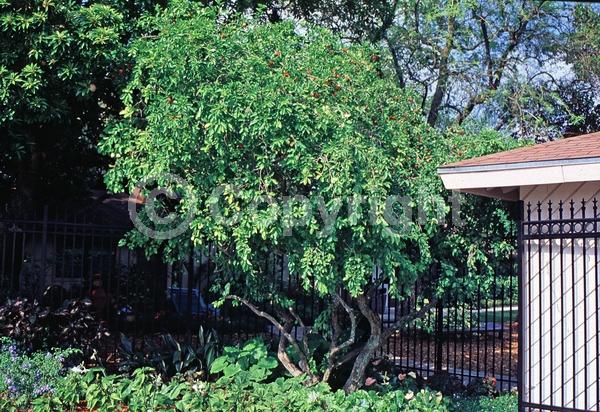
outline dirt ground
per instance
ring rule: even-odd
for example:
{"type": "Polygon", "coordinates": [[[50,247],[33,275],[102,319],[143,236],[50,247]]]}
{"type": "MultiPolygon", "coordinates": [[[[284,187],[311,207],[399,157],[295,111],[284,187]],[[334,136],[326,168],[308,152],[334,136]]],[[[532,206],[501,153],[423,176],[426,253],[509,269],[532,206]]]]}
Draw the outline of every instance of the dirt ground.
{"type": "Polygon", "coordinates": [[[397,364],[409,367],[415,364],[435,365],[436,355],[436,348],[441,346],[442,356],[442,367],[452,374],[454,370],[459,374],[469,375],[483,372],[487,376],[496,376],[515,377],[517,373],[518,347],[518,325],[512,325],[506,324],[506,328],[511,328],[503,333],[498,332],[483,334],[472,334],[461,336],[440,336],[438,343],[435,336],[418,336],[417,334],[404,332],[393,336],[383,348],[382,354],[394,358],[397,364]]]}

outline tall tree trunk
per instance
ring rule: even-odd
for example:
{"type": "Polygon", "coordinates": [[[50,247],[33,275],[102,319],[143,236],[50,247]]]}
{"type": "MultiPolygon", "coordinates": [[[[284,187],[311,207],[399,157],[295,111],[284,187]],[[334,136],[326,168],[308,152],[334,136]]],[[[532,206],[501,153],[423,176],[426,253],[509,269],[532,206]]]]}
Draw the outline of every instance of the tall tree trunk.
{"type": "MultiPolygon", "coordinates": [[[[442,101],[447,91],[448,83],[450,75],[449,58],[454,45],[454,41],[456,26],[456,18],[453,10],[450,10],[448,18],[448,22],[445,47],[441,50],[440,57],[440,63],[436,87],[431,103],[427,121],[430,126],[435,126],[437,121],[442,101]]],[[[450,7],[454,7],[455,1],[450,1],[450,7]]]]}
{"type": "Polygon", "coordinates": [[[379,347],[397,331],[405,328],[413,321],[426,315],[437,303],[436,297],[417,310],[401,317],[389,328],[382,330],[381,320],[377,313],[370,308],[369,303],[368,295],[361,295],[356,300],[361,313],[369,321],[370,329],[370,336],[366,344],[360,350],[357,356],[351,372],[344,386],[345,393],[350,393],[359,389],[362,385],[365,379],[366,370],[369,364],[379,347]]]}
{"type": "Polygon", "coordinates": [[[365,379],[366,370],[377,349],[378,349],[381,344],[381,334],[377,335],[371,335],[360,353],[355,360],[351,373],[344,386],[344,390],[347,394],[353,392],[361,388],[365,379]]]}

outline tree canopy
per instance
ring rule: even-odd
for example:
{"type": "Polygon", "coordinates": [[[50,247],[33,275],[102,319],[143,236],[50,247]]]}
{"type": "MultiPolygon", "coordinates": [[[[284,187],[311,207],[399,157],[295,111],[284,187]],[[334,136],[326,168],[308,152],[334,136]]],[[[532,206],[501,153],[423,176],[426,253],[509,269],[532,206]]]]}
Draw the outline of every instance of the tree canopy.
{"type": "MultiPolygon", "coordinates": [[[[484,124],[516,137],[554,138],[563,134],[595,130],[596,71],[597,8],[538,0],[486,2],[459,0],[448,2],[433,0],[363,1],[265,0],[252,1],[242,0],[220,1],[205,0],[198,5],[216,4],[224,9],[253,15],[270,22],[292,21],[296,24],[306,21],[328,28],[344,39],[345,44],[370,43],[381,56],[380,68],[388,80],[410,90],[430,125],[442,130],[459,124],[477,131],[484,124]]],[[[121,88],[128,78],[131,60],[124,51],[135,38],[152,34],[139,18],[159,5],[166,8],[168,2],[151,0],[131,2],[116,0],[71,1],[3,0],[0,4],[0,29],[3,39],[0,52],[0,128],[2,132],[0,163],[0,184],[5,195],[14,187],[26,199],[46,200],[59,192],[63,198],[101,185],[99,177],[107,165],[107,159],[98,155],[95,146],[107,121],[121,110],[121,88]]]]}
{"type": "MultiPolygon", "coordinates": [[[[105,183],[112,191],[135,191],[154,200],[152,192],[158,185],[181,195],[176,202],[161,197],[153,205],[160,210],[158,219],[141,211],[140,222],[151,230],[131,232],[128,243],[145,246],[150,253],[159,251],[176,258],[187,252],[191,245],[215,245],[219,268],[215,289],[223,298],[241,302],[270,321],[282,331],[279,357],[292,374],[327,380],[354,343],[357,315],[365,318],[371,327],[368,341],[353,354],[358,357],[345,389],[359,388],[367,362],[383,340],[409,321],[404,318],[382,331],[381,321],[369,305],[370,294],[382,280],[389,283],[394,294],[430,272],[435,260],[457,260],[459,255],[432,253],[430,247],[437,242],[451,243],[441,224],[449,210],[436,172],[437,166],[476,145],[465,144],[467,137],[443,138],[424,121],[418,99],[408,88],[401,88],[387,77],[379,51],[372,46],[348,44],[327,30],[308,24],[274,23],[180,0],[141,22],[150,34],[133,42],[130,52],[135,64],[123,97],[122,118],[109,126],[99,148],[112,159],[105,183]],[[323,314],[334,329],[340,310],[351,325],[350,336],[330,335],[330,348],[321,369],[310,367],[311,351],[288,334],[298,319],[268,268],[273,255],[287,255],[291,273],[299,276],[305,289],[314,289],[331,304],[323,314]],[[174,222],[160,219],[171,212],[184,227],[184,234],[166,240],[161,236],[174,222]],[[265,303],[276,309],[270,315],[258,308],[265,303]],[[373,268],[380,267],[385,276],[374,280],[373,268]],[[299,361],[295,363],[289,356],[286,347],[292,347],[299,361]]],[[[506,140],[492,135],[479,152],[507,146],[506,140]]]]}

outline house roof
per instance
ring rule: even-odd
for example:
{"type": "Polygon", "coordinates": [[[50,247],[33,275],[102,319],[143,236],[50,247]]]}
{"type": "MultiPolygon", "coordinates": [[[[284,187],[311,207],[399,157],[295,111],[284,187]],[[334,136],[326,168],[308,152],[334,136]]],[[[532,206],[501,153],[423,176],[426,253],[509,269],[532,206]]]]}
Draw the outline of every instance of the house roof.
{"type": "Polygon", "coordinates": [[[446,188],[479,195],[510,200],[519,200],[520,187],[529,186],[558,184],[576,182],[600,181],[600,132],[598,132],[517,149],[497,153],[445,165],[438,169],[438,173],[442,179],[446,188]]]}
{"type": "Polygon", "coordinates": [[[474,168],[480,166],[505,165],[512,164],[527,163],[567,161],[579,159],[587,159],[600,158],[600,132],[582,135],[527,147],[520,148],[448,164],[439,169],[443,170],[449,168],[461,168],[465,167],[474,168]]]}

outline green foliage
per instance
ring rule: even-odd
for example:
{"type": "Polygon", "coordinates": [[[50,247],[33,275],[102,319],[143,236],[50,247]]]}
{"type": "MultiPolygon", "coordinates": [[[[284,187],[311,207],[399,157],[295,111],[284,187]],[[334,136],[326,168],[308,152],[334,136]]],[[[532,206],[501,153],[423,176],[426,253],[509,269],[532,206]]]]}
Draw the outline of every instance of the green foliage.
{"type": "MultiPolygon", "coordinates": [[[[53,393],[38,397],[31,403],[34,412],[57,410],[75,410],[76,406],[83,404],[99,412],[112,412],[123,407],[135,412],[164,409],[182,411],[198,410],[223,411],[312,411],[389,411],[442,412],[448,410],[448,402],[442,398],[441,394],[425,390],[415,391],[391,391],[381,394],[371,391],[358,391],[350,395],[345,395],[343,391],[332,391],[325,383],[309,387],[305,386],[301,377],[288,379],[280,378],[270,383],[237,384],[231,381],[210,384],[200,381],[187,381],[177,378],[165,383],[150,370],[142,368],[129,375],[105,375],[101,370],[90,370],[79,373],[71,372],[53,393]]],[[[8,411],[15,406],[14,402],[0,396],[0,407],[8,411]]]]}
{"type": "MultiPolygon", "coordinates": [[[[442,328],[450,331],[467,329],[475,325],[478,316],[473,314],[470,307],[464,304],[460,303],[456,305],[443,310],[442,321],[442,328]]],[[[421,318],[414,321],[413,326],[428,334],[434,334],[437,329],[436,309],[432,309],[428,314],[421,318]]]]}
{"type": "MultiPolygon", "coordinates": [[[[517,227],[515,221],[517,217],[515,207],[511,203],[477,196],[465,195],[460,197],[460,225],[449,226],[432,237],[432,249],[435,261],[439,263],[440,277],[436,285],[440,295],[445,295],[450,301],[471,302],[478,296],[483,299],[503,299],[513,292],[510,288],[509,278],[517,272],[515,259],[517,227]]],[[[473,133],[458,129],[449,132],[450,157],[448,162],[518,148],[532,143],[527,140],[516,140],[489,129],[473,133]]]]}
{"type": "Polygon", "coordinates": [[[296,378],[290,379],[279,378],[274,382],[267,384],[255,384],[251,389],[241,390],[237,386],[225,387],[207,387],[200,393],[201,397],[190,398],[199,403],[181,403],[180,405],[199,410],[205,409],[218,411],[235,410],[306,411],[408,411],[431,412],[441,412],[447,410],[447,403],[442,399],[441,395],[424,390],[416,393],[410,392],[395,391],[384,394],[378,394],[361,390],[346,396],[342,391],[332,392],[326,384],[320,384],[310,387],[303,386],[300,380],[296,378]]]}
{"type": "Polygon", "coordinates": [[[246,343],[240,348],[228,346],[223,349],[224,354],[213,362],[209,372],[212,374],[223,374],[218,383],[225,385],[229,382],[234,383],[242,388],[253,383],[263,382],[271,376],[272,372],[278,365],[276,358],[269,356],[267,348],[264,342],[258,339],[253,339],[246,343]]]}
{"type": "Polygon", "coordinates": [[[64,116],[68,105],[66,101],[68,95],[81,96],[91,95],[90,84],[93,80],[92,73],[97,73],[117,57],[123,20],[119,13],[105,5],[94,3],[87,7],[79,7],[73,2],[36,1],[18,2],[4,0],[0,5],[0,25],[3,35],[3,45],[9,53],[3,53],[0,62],[2,80],[0,124],[17,119],[30,123],[43,122],[64,116]],[[54,88],[71,86],[64,94],[56,94],[54,88]]]}
{"type": "Polygon", "coordinates": [[[137,351],[132,341],[122,334],[120,347],[121,359],[119,363],[119,371],[124,372],[130,372],[143,366],[154,368],[164,377],[171,377],[177,374],[192,376],[197,379],[207,379],[211,366],[221,352],[221,345],[215,330],[205,331],[200,327],[196,341],[192,344],[186,340],[182,342],[169,334],[161,335],[158,343],[153,339],[148,339],[144,346],[144,351],[137,351]]]}
{"type": "Polygon", "coordinates": [[[531,108],[531,112],[536,116],[559,131],[559,137],[593,133],[600,130],[600,105],[597,101],[597,89],[591,81],[586,79],[593,75],[592,72],[584,72],[576,74],[575,78],[559,83],[557,92],[560,98],[551,104],[531,108]]]}
{"type": "MultiPolygon", "coordinates": [[[[228,377],[226,370],[230,365],[247,372],[262,363],[267,374],[271,367],[265,364],[272,363],[263,344],[258,341],[250,341],[242,348],[229,348],[223,358],[223,368],[217,367],[224,376],[213,384],[178,375],[166,382],[150,368],[139,368],[131,374],[108,375],[101,369],[91,369],[75,368],[67,374],[63,373],[61,358],[69,355],[69,351],[57,352],[51,355],[40,353],[32,356],[12,355],[12,349],[0,353],[0,408],[4,411],[11,411],[20,408],[31,408],[33,412],[73,410],[83,405],[99,412],[111,412],[124,408],[136,412],[143,412],[151,410],[172,410],[183,411],[196,410],[227,411],[267,410],[272,411],[400,411],[423,412],[465,411],[502,412],[516,410],[516,396],[507,394],[496,398],[487,397],[460,399],[450,402],[437,393],[427,389],[422,389],[406,376],[400,384],[392,385],[382,381],[379,392],[360,390],[348,395],[341,391],[332,391],[327,384],[321,383],[311,386],[305,386],[304,377],[290,378],[279,378],[269,383],[260,378],[237,379],[240,375],[239,371],[228,377]],[[4,383],[7,376],[19,383],[20,397],[11,396],[11,391],[4,383]]],[[[10,345],[9,341],[4,340],[3,345],[10,345]]]]}
{"type": "Polygon", "coordinates": [[[459,160],[486,155],[530,145],[534,143],[532,140],[522,139],[516,139],[489,128],[485,128],[481,129],[476,132],[459,128],[453,128],[448,131],[450,139],[450,143],[451,148],[448,153],[448,161],[459,160]]]}
{"type": "Polygon", "coordinates": [[[35,398],[54,393],[62,380],[64,374],[63,361],[78,351],[72,350],[55,350],[51,352],[36,352],[30,355],[20,352],[15,344],[7,338],[3,337],[0,341],[0,398],[8,398],[14,407],[25,407],[35,398]]]}
{"type": "Polygon", "coordinates": [[[471,399],[459,400],[452,402],[450,409],[450,411],[463,412],[516,412],[518,409],[518,400],[516,394],[507,394],[497,397],[484,397],[471,399]]]}
{"type": "Polygon", "coordinates": [[[1,0],[0,5],[0,108],[0,185],[17,181],[20,190],[32,190],[33,180],[42,186],[51,185],[53,190],[63,190],[71,182],[84,183],[91,174],[98,173],[93,168],[101,164],[94,147],[106,113],[118,102],[113,93],[125,77],[123,57],[124,20],[122,14],[113,7],[95,1],[85,6],[71,0],[1,0]]]}
{"type": "MultiPolygon", "coordinates": [[[[275,250],[290,256],[290,270],[299,274],[306,289],[313,283],[317,292],[324,295],[342,286],[355,296],[369,285],[373,264],[378,263],[395,283],[396,272],[402,276],[398,283],[411,283],[425,267],[429,256],[425,232],[433,222],[428,213],[421,226],[409,221],[401,231],[385,220],[383,200],[389,195],[413,196],[413,205],[434,203],[429,197],[439,195],[440,185],[434,173],[445,146],[421,120],[419,109],[410,93],[402,91],[382,77],[376,52],[365,46],[346,46],[329,32],[309,26],[297,31],[293,23],[265,24],[238,16],[229,16],[224,24],[216,9],[200,7],[186,1],[178,1],[144,23],[155,29],[156,36],[138,40],[131,49],[137,61],[124,97],[123,119],[110,127],[101,145],[102,152],[113,157],[114,164],[105,177],[108,188],[115,191],[127,190],[146,177],[174,173],[191,183],[194,196],[182,199],[174,210],[182,218],[189,209],[196,212],[188,233],[160,246],[167,252],[188,247],[190,238],[198,245],[215,240],[223,273],[219,281],[222,293],[235,292],[260,300],[273,291],[271,282],[263,277],[266,257],[275,250]],[[314,211],[322,203],[330,213],[354,196],[366,199],[353,214],[343,210],[329,222],[314,212],[303,225],[293,225],[306,209],[290,200],[282,205],[256,204],[258,199],[284,200],[290,196],[305,196],[314,211]],[[219,185],[224,189],[222,195],[214,194],[219,185]],[[378,200],[371,209],[366,200],[378,200]],[[220,217],[213,214],[214,207],[220,208],[220,217]]],[[[149,252],[157,251],[160,244],[135,231],[129,238],[130,244],[145,245],[149,252]]],[[[162,178],[157,183],[179,191],[162,178]]]]}

